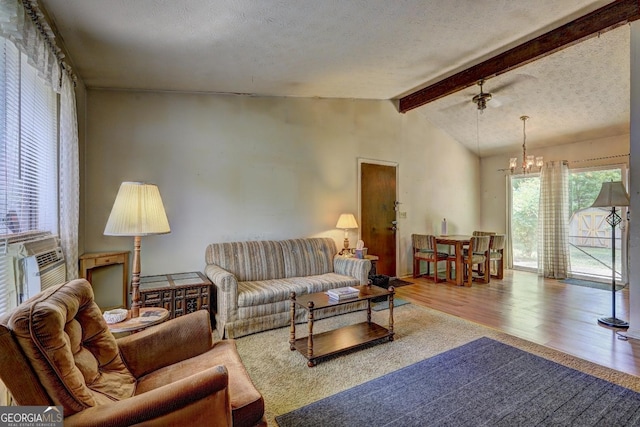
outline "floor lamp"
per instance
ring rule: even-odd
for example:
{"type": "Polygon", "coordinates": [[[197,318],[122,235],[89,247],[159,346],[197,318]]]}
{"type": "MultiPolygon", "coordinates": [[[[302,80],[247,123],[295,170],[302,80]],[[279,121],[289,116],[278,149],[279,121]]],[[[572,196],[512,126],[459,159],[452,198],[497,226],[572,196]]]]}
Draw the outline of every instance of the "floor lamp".
{"type": "Polygon", "coordinates": [[[612,212],[605,218],[607,222],[611,227],[612,266],[612,316],[599,318],[598,322],[605,325],[618,328],[629,328],[628,322],[616,318],[616,308],[615,287],[616,283],[615,276],[615,227],[623,220],[616,211],[616,207],[620,207],[629,206],[629,197],[621,181],[607,182],[602,183],[601,191],[591,207],[610,207],[612,212]]]}
{"type": "Polygon", "coordinates": [[[131,318],[139,317],[140,303],[139,283],[140,279],[140,258],[141,236],[170,233],[170,228],[159,191],[157,185],[139,182],[123,182],[120,187],[104,231],[104,235],[115,236],[134,236],[134,252],[132,268],[132,280],[131,284],[132,290],[131,318]]]}

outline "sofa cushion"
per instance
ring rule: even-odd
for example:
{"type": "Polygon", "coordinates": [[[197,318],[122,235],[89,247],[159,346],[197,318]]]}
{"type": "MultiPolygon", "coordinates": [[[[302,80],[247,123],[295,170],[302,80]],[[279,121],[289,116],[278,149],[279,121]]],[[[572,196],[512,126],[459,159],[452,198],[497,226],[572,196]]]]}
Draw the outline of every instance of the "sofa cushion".
{"type": "Polygon", "coordinates": [[[114,337],[108,329],[100,309],[93,300],[93,292],[90,284],[83,278],[48,289],[20,306],[12,314],[8,323],[22,349],[31,362],[34,370],[47,393],[53,399],[55,404],[63,406],[66,417],[89,407],[133,396],[136,380],[123,363],[114,337]]]}
{"type": "Polygon", "coordinates": [[[293,284],[298,288],[301,286],[305,288],[305,293],[323,292],[332,289],[342,287],[359,285],[359,281],[353,277],[342,275],[335,273],[328,273],[326,274],[302,277],[297,277],[286,279],[284,279],[293,284]]]}
{"type": "Polygon", "coordinates": [[[285,276],[284,264],[281,245],[276,241],[248,241],[244,242],[216,243],[207,246],[205,257],[206,264],[215,264],[235,275],[238,281],[257,281],[281,278],[285,276]]]}
{"type": "Polygon", "coordinates": [[[358,281],[354,278],[333,273],[328,273],[322,275],[299,277],[269,281],[249,282],[239,282],[238,287],[238,319],[248,319],[261,317],[289,311],[290,307],[290,292],[295,292],[297,296],[315,292],[323,292],[332,288],[359,285],[358,281]]]}
{"type": "Polygon", "coordinates": [[[306,238],[304,239],[293,239],[280,241],[284,263],[284,277],[290,278],[295,277],[318,275],[333,272],[333,258],[337,251],[333,238],[306,238]]]}
{"type": "Polygon", "coordinates": [[[238,308],[250,307],[277,302],[286,301],[290,299],[291,292],[298,294],[308,293],[306,286],[291,281],[286,279],[281,279],[277,280],[253,281],[238,282],[238,308]]]}

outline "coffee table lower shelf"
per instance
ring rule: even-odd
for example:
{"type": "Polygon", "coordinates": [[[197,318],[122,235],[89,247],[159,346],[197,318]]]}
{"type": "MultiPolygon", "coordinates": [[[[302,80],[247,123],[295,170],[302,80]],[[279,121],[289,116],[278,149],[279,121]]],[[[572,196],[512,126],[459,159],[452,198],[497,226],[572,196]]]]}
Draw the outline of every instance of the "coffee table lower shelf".
{"type": "Polygon", "coordinates": [[[360,323],[317,334],[313,334],[311,346],[313,354],[309,355],[309,336],[296,339],[291,347],[291,350],[296,350],[309,360],[308,366],[314,366],[317,359],[350,350],[381,339],[388,338],[391,342],[393,339],[393,332],[375,323],[362,322],[360,323]]]}

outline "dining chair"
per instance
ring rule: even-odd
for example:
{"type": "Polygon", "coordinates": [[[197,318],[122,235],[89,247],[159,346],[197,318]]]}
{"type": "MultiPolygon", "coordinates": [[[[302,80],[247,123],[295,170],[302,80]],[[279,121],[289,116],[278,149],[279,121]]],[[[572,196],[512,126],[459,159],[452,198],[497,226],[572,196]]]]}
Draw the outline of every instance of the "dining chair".
{"type": "Polygon", "coordinates": [[[448,260],[449,254],[437,251],[436,237],[433,235],[412,234],[413,260],[413,278],[417,277],[421,275],[420,272],[421,262],[427,262],[427,269],[426,276],[432,279],[436,283],[444,281],[438,278],[438,262],[448,260]],[[432,276],[430,273],[430,267],[432,262],[434,265],[434,272],[432,276]]]}
{"type": "MultiPolygon", "coordinates": [[[[490,231],[484,231],[474,230],[473,232],[473,236],[493,236],[497,234],[496,232],[490,231]]],[[[484,267],[480,267],[481,269],[486,268],[488,269],[490,266],[490,260],[487,256],[484,267]]],[[[491,246],[491,241],[490,244],[491,246]]]]}
{"type": "MultiPolygon", "coordinates": [[[[474,278],[473,275],[474,271],[477,273],[477,279],[484,283],[489,283],[490,278],[490,274],[489,270],[486,266],[489,254],[491,236],[471,236],[469,247],[463,257],[464,269],[462,273],[467,286],[471,286],[474,278]],[[477,269],[472,268],[477,265],[479,265],[477,269]]],[[[455,262],[455,256],[449,256],[447,262],[447,275],[449,278],[451,262],[455,262]]]]}
{"type": "Polygon", "coordinates": [[[491,277],[494,277],[498,279],[503,279],[504,267],[504,261],[503,259],[504,255],[505,235],[501,234],[497,234],[491,237],[489,259],[490,263],[495,263],[495,274],[491,274],[491,277]]]}

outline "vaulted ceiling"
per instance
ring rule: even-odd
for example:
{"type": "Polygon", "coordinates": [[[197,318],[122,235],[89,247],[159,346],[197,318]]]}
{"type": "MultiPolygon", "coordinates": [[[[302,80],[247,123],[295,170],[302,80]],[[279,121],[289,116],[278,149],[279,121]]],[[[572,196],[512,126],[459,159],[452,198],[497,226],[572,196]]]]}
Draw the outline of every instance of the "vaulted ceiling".
{"type": "MultiPolygon", "coordinates": [[[[201,0],[41,0],[69,53],[73,67],[89,88],[177,91],[299,97],[344,98],[395,100],[611,3],[603,0],[421,0],[390,1],[386,0],[235,0],[223,1],[201,0]]],[[[419,114],[481,156],[517,151],[522,142],[521,114],[532,117],[527,123],[527,145],[532,148],[629,133],[629,93],[630,89],[629,26],[625,25],[488,80],[483,89],[493,95],[482,115],[471,100],[481,89],[474,85],[420,107],[410,114],[419,114]]]]}

